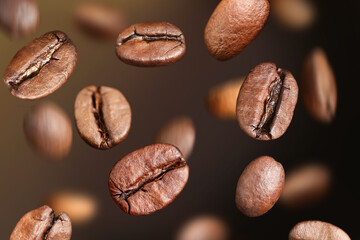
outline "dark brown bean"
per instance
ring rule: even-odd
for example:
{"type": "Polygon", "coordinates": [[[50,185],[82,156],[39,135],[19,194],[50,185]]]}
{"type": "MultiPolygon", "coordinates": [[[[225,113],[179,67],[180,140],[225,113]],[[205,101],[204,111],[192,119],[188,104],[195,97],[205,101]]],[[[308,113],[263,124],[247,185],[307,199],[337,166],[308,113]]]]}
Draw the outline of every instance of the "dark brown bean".
{"type": "Polygon", "coordinates": [[[34,40],[18,51],[9,64],[4,73],[4,81],[13,95],[22,99],[36,99],[47,96],[55,91],[63,85],[70,76],[73,71],[77,61],[77,49],[65,33],[58,31],[53,31],[45,34],[34,40]]]}
{"type": "Polygon", "coordinates": [[[56,217],[53,210],[45,205],[37,209],[31,211],[24,215],[17,224],[12,233],[9,240],[38,240],[42,239],[51,240],[71,240],[72,228],[70,219],[66,213],[61,213],[56,217]]]}
{"type": "Polygon", "coordinates": [[[121,32],[118,37],[117,42],[116,53],[120,60],[128,64],[139,66],[162,66],[172,64],[181,59],[185,53],[185,39],[183,34],[179,28],[167,22],[149,22],[145,23],[141,23],[132,25],[121,32]]]}
{"type": "Polygon", "coordinates": [[[40,16],[38,5],[36,0],[0,0],[0,23],[9,33],[12,37],[18,37],[27,36],[34,32],[38,28],[39,24],[40,16]]]}
{"type": "Polygon", "coordinates": [[[179,148],[183,155],[186,160],[188,160],[188,158],[191,154],[194,146],[196,136],[195,127],[193,122],[191,118],[184,116],[180,116],[172,119],[163,126],[158,133],[155,142],[162,143],[166,143],[171,144],[179,148]]]}
{"type": "Polygon", "coordinates": [[[241,212],[250,217],[256,217],[264,214],[272,208],[279,198],[283,189],[285,178],[285,173],[282,165],[271,157],[267,156],[262,156],[250,162],[241,175],[238,181],[236,191],[236,197],[235,199],[237,207],[241,212]]]}
{"type": "Polygon", "coordinates": [[[218,5],[212,14],[205,28],[204,39],[206,46],[212,56],[219,60],[227,60],[235,56],[239,53],[256,37],[263,27],[269,15],[270,7],[268,0],[222,0],[218,5]]]}
{"type": "Polygon", "coordinates": [[[256,66],[247,76],[240,90],[237,102],[237,116],[239,125],[243,131],[253,138],[260,140],[267,140],[276,139],[283,135],[289,126],[292,119],[298,96],[298,87],[296,81],[290,72],[276,67],[275,63],[263,63],[256,66]]]}
{"type": "Polygon", "coordinates": [[[72,125],[70,120],[66,113],[59,107],[53,103],[47,102],[38,105],[28,113],[24,119],[23,125],[25,134],[30,145],[38,152],[44,156],[55,160],[59,160],[65,157],[70,151],[72,143],[72,125]]]}
{"type": "Polygon", "coordinates": [[[123,30],[126,25],[127,19],[126,21],[125,13],[121,11],[117,8],[113,6],[96,3],[84,2],[77,5],[74,15],[76,23],[78,24],[80,28],[90,35],[93,36],[106,39],[111,39],[116,38],[119,33],[123,30]]]}
{"type": "Polygon", "coordinates": [[[125,156],[115,164],[110,173],[108,182],[111,195],[116,204],[125,212],[132,215],[147,215],[164,208],[168,205],[178,196],[185,186],[187,182],[189,174],[189,168],[180,151],[172,145],[166,144],[154,144],[137,150],[125,156]]]}
{"type": "Polygon", "coordinates": [[[341,229],[329,223],[320,221],[304,221],[295,225],[289,234],[289,240],[316,240],[320,239],[329,240],[350,240],[350,238],[347,233],[346,233],[341,229]]]}
{"type": "Polygon", "coordinates": [[[130,106],[124,95],[118,90],[110,87],[102,86],[98,87],[93,85],[89,85],[81,90],[76,97],[74,109],[76,124],[79,134],[87,143],[95,148],[104,150],[112,148],[124,140],[127,136],[129,132],[131,124],[131,111],[130,106]]]}
{"type": "Polygon", "coordinates": [[[304,61],[302,69],[301,84],[301,91],[305,105],[309,113],[317,120],[323,123],[331,123],[335,116],[337,103],[337,89],[335,77],[332,69],[327,59],[325,52],[320,48],[316,48],[311,51],[304,61]]]}

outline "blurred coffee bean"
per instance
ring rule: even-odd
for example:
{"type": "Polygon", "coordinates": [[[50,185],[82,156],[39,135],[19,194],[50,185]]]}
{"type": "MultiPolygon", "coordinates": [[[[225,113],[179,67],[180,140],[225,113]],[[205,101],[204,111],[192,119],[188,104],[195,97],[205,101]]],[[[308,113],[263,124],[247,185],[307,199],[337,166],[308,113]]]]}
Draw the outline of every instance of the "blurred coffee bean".
{"type": "Polygon", "coordinates": [[[37,38],[25,46],[17,52],[6,69],[3,76],[4,81],[8,87],[12,95],[22,99],[36,99],[44,97],[54,92],[64,84],[73,72],[77,61],[77,51],[75,46],[65,33],[58,31],[52,31],[54,32],[49,32],[37,38]]]}
{"type": "Polygon", "coordinates": [[[176,199],[187,183],[189,175],[189,168],[180,151],[175,146],[168,144],[154,144],[142,148],[126,155],[115,164],[110,173],[108,181],[109,188],[112,198],[123,211],[131,215],[147,215],[164,208],[176,199]]]}
{"type": "Polygon", "coordinates": [[[105,5],[100,3],[84,2],[77,5],[74,15],[75,20],[79,27],[87,33],[93,36],[106,39],[115,39],[120,32],[127,26],[127,22],[126,17],[124,12],[114,6],[105,5]]]}
{"type": "Polygon", "coordinates": [[[237,103],[237,112],[238,124],[243,131],[251,137],[260,140],[271,140],[279,138],[284,134],[291,122],[298,97],[298,86],[293,76],[289,71],[279,68],[273,63],[261,63],[254,68],[247,76],[239,92],[237,103]]]}
{"type": "Polygon", "coordinates": [[[263,215],[272,208],[279,198],[283,189],[285,180],[285,173],[282,164],[276,161],[272,157],[266,156],[261,156],[249,163],[241,175],[237,184],[235,201],[238,209],[246,215],[250,217],[255,217],[263,215]]]}
{"type": "Polygon", "coordinates": [[[145,23],[140,23],[132,25],[121,32],[118,37],[117,41],[116,54],[120,60],[128,64],[138,66],[163,66],[173,64],[182,58],[186,51],[184,35],[179,28],[167,22],[147,22],[145,23]]]}
{"type": "Polygon", "coordinates": [[[270,10],[270,5],[268,0],[222,0],[218,5],[212,14],[205,28],[204,35],[204,40],[208,50],[212,56],[219,60],[227,60],[235,56],[243,50],[259,33],[267,20],[270,10]]]}
{"type": "Polygon", "coordinates": [[[328,124],[332,122],[335,116],[337,103],[337,89],[335,77],[332,68],[329,63],[326,55],[323,49],[319,48],[314,48],[305,59],[302,67],[301,82],[301,90],[304,103],[310,115],[320,122],[328,124]]]}
{"type": "Polygon", "coordinates": [[[20,37],[27,36],[35,32],[39,25],[40,15],[38,6],[36,0],[0,0],[0,25],[13,37],[20,37]]]}
{"type": "Polygon", "coordinates": [[[118,90],[114,88],[103,86],[98,86],[90,85],[81,90],[76,97],[74,109],[76,125],[80,135],[87,143],[95,148],[104,150],[112,148],[124,140],[127,136],[130,130],[131,122],[131,108],[125,96],[118,90]]]}
{"type": "Polygon", "coordinates": [[[242,77],[237,79],[233,79],[217,85],[210,89],[206,100],[206,104],[209,111],[211,113],[216,117],[223,120],[236,120],[236,106],[238,94],[243,82],[246,77],[242,77]]]}
{"type": "Polygon", "coordinates": [[[64,158],[70,151],[72,143],[72,127],[71,122],[66,113],[59,107],[53,103],[45,102],[37,105],[25,116],[23,124],[25,134],[29,143],[34,150],[46,157],[56,160],[64,158]]]}
{"type": "Polygon", "coordinates": [[[287,175],[284,187],[282,194],[280,198],[280,202],[285,206],[291,208],[301,208],[315,203],[322,199],[325,196],[329,189],[331,180],[331,174],[330,170],[327,166],[317,163],[311,163],[304,165],[300,166],[287,173],[287,175]]]}
{"type": "Polygon", "coordinates": [[[300,31],[310,27],[313,25],[316,19],[316,8],[313,0],[271,0],[271,12],[275,17],[281,25],[290,30],[300,31]]]}
{"type": "Polygon", "coordinates": [[[195,127],[192,119],[186,116],[180,116],[172,119],[163,126],[158,133],[155,142],[160,143],[166,143],[171,144],[179,148],[183,155],[187,161],[189,156],[190,156],[194,146],[196,136],[195,127]]]}
{"type": "Polygon", "coordinates": [[[289,240],[321,240],[319,239],[326,240],[350,240],[350,237],[343,230],[336,226],[326,222],[318,221],[304,221],[295,225],[289,234],[289,240]]]}
{"type": "Polygon", "coordinates": [[[96,214],[98,207],[95,198],[90,195],[83,193],[75,191],[59,191],[52,194],[47,198],[46,203],[51,206],[55,213],[66,212],[71,219],[73,224],[83,224],[92,220],[96,214]]]}
{"type": "Polygon", "coordinates": [[[202,216],[198,216],[187,221],[181,228],[177,234],[176,240],[229,240],[229,232],[228,227],[225,222],[221,219],[217,217],[209,215],[202,216]]]}
{"type": "Polygon", "coordinates": [[[63,212],[56,216],[53,210],[45,205],[29,212],[22,217],[16,225],[10,237],[10,240],[38,240],[42,239],[51,240],[71,240],[72,228],[70,219],[67,214],[63,212]]]}

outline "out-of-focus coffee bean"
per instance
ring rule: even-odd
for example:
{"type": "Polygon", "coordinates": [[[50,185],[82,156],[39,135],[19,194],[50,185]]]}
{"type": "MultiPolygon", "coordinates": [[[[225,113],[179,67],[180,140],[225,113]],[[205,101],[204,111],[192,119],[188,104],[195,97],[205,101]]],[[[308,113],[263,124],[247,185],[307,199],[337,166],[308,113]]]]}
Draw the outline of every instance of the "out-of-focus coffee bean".
{"type": "Polygon", "coordinates": [[[223,120],[236,120],[236,106],[238,94],[243,82],[246,77],[240,77],[242,78],[234,79],[230,80],[215,86],[211,88],[209,92],[206,100],[206,104],[209,111],[216,117],[223,120]]]}
{"type": "Polygon", "coordinates": [[[177,234],[176,240],[229,240],[229,232],[227,224],[221,219],[215,216],[209,215],[204,215],[202,216],[198,216],[187,221],[181,228],[177,234]]]}
{"type": "Polygon", "coordinates": [[[155,142],[162,143],[166,143],[171,144],[179,148],[183,155],[186,160],[188,160],[188,157],[191,155],[195,142],[196,135],[194,123],[193,123],[192,119],[186,116],[180,116],[172,119],[163,126],[158,133],[155,142]]]}
{"type": "Polygon", "coordinates": [[[267,156],[261,156],[250,162],[241,175],[237,184],[235,201],[238,209],[246,215],[250,217],[255,217],[263,215],[272,208],[279,198],[283,189],[285,178],[285,173],[282,165],[271,157],[267,156]]]}
{"type": "Polygon", "coordinates": [[[311,163],[304,165],[300,166],[287,173],[287,175],[283,191],[279,201],[285,206],[291,208],[299,208],[303,207],[308,206],[317,202],[323,198],[329,190],[331,179],[331,173],[330,169],[326,166],[322,164],[316,163],[311,163]]]}
{"type": "Polygon", "coordinates": [[[88,222],[92,220],[96,214],[98,209],[97,201],[91,195],[75,191],[60,191],[51,194],[47,199],[46,202],[49,206],[51,206],[55,213],[66,212],[71,219],[73,224],[82,224],[88,222]]]}
{"type": "Polygon", "coordinates": [[[337,89],[335,77],[332,68],[329,63],[326,55],[323,49],[319,48],[314,48],[305,59],[302,67],[301,82],[300,87],[305,106],[312,117],[320,122],[327,124],[331,123],[335,117],[337,102],[337,89]]]}
{"type": "Polygon", "coordinates": [[[70,151],[72,143],[72,127],[70,119],[62,109],[53,103],[47,102],[36,105],[25,117],[23,124],[25,134],[29,143],[33,148],[36,151],[46,157],[56,160],[64,158],[70,151]]]}

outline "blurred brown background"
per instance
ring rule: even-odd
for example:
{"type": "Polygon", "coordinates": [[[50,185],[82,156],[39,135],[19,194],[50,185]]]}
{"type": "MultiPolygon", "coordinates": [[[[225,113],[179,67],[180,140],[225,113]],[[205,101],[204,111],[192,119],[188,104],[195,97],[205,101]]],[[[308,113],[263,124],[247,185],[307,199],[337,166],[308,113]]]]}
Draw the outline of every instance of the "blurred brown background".
{"type": "Polygon", "coordinates": [[[78,30],[73,21],[73,9],[81,1],[68,0],[39,0],[40,14],[40,26],[36,33],[26,38],[13,40],[4,31],[0,31],[0,72],[1,76],[16,51],[34,38],[48,31],[61,30],[68,34],[78,48],[79,59],[75,70],[66,84],[50,96],[36,101],[26,101],[15,98],[8,91],[4,83],[0,85],[0,190],[0,239],[7,239],[19,219],[27,212],[42,205],[48,194],[58,189],[82,190],[95,196],[99,203],[99,212],[95,219],[86,225],[73,227],[73,239],[173,239],[178,228],[188,219],[197,214],[210,213],[220,216],[229,224],[233,239],[287,239],[288,232],[298,222],[304,220],[322,220],[335,224],[347,232],[352,239],[360,238],[360,231],[355,220],[359,213],[359,193],[356,149],[357,141],[349,139],[357,136],[358,90],[352,86],[360,79],[356,73],[360,66],[358,58],[359,28],[357,13],[360,9],[357,1],[315,1],[319,11],[318,20],[314,26],[304,31],[295,32],[284,29],[271,16],[260,35],[241,53],[230,61],[220,62],[210,56],[203,42],[203,31],[207,21],[219,1],[213,0],[184,1],[148,0],[125,1],[105,0],[99,2],[113,4],[126,12],[131,23],[150,21],[169,21],[184,31],[188,51],[182,60],[172,66],[155,68],[140,68],[127,65],[118,60],[115,54],[115,41],[105,42],[94,39],[78,30]],[[325,126],[313,121],[306,112],[300,96],[293,120],[286,134],[277,140],[269,142],[256,141],[244,134],[235,122],[217,120],[209,114],[205,107],[205,100],[208,90],[213,86],[234,77],[246,75],[251,68],[263,61],[273,61],[280,67],[290,70],[299,82],[302,59],[314,46],[322,46],[326,51],[337,78],[339,100],[336,120],[331,125],[325,126]],[[160,211],[145,217],[133,217],[122,212],[111,199],[107,185],[108,174],[113,165],[124,155],[136,149],[152,143],[161,125],[174,116],[184,114],[191,116],[195,123],[197,135],[194,151],[189,159],[190,177],[186,188],[172,204],[160,211]],[[244,167],[254,158],[264,154],[272,156],[282,164],[286,170],[301,162],[313,159],[329,164],[333,170],[335,179],[329,195],[318,204],[301,211],[290,211],[277,204],[264,216],[252,219],[243,215],[237,210],[234,202],[236,183],[244,167]],[[133,117],[131,130],[126,140],[111,150],[101,151],[91,148],[80,138],[75,128],[73,117],[73,106],[76,95],[83,87],[91,84],[112,86],[120,90],[127,98],[132,108],[133,117]],[[73,145],[70,153],[62,162],[52,162],[41,157],[32,151],[26,141],[22,127],[23,116],[36,104],[45,100],[53,101],[66,110],[73,122],[73,145]]]}

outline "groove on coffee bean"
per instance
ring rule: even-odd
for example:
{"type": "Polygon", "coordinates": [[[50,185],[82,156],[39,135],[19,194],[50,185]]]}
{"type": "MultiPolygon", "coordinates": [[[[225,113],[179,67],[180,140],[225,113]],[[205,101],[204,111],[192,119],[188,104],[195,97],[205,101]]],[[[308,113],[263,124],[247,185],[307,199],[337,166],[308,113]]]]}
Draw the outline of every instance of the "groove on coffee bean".
{"type": "Polygon", "coordinates": [[[123,41],[117,44],[120,45],[121,45],[131,40],[136,39],[142,40],[147,42],[160,41],[177,41],[183,44],[182,37],[183,34],[178,35],[164,34],[146,35],[148,34],[140,34],[136,32],[136,28],[134,28],[134,33],[128,37],[122,40],[123,41]]]}

